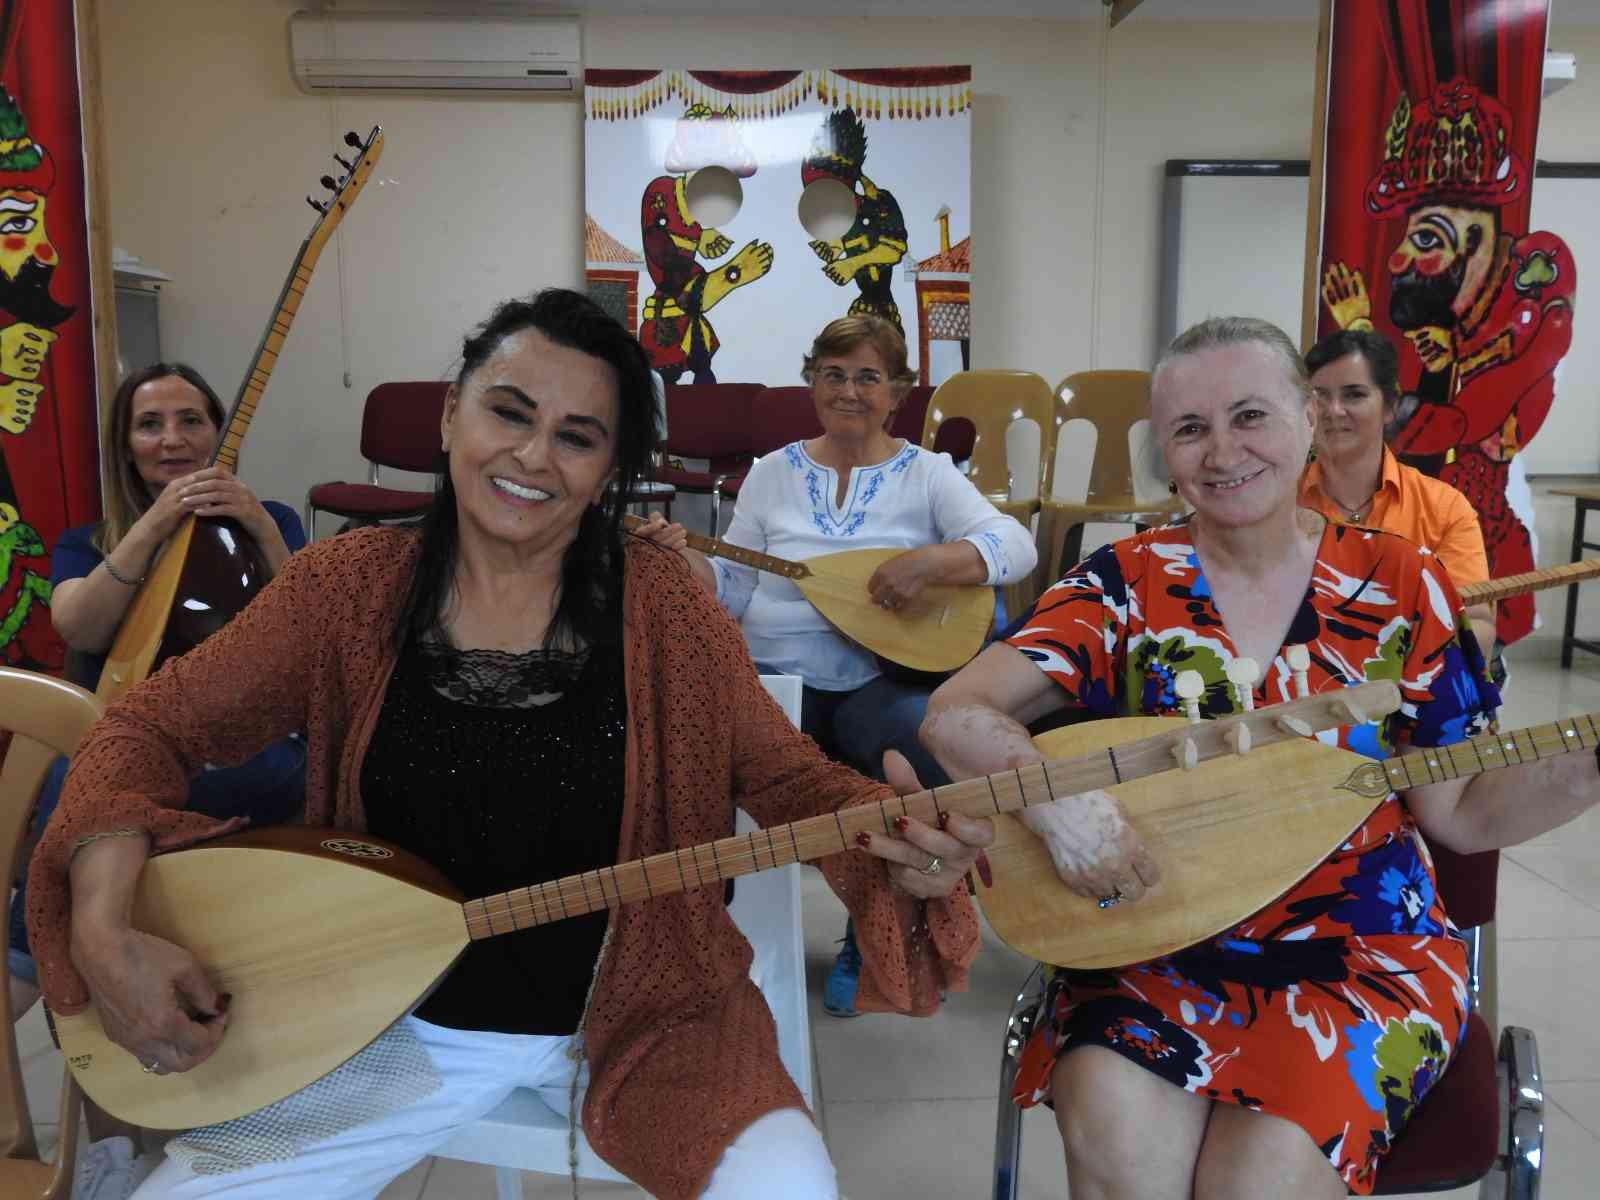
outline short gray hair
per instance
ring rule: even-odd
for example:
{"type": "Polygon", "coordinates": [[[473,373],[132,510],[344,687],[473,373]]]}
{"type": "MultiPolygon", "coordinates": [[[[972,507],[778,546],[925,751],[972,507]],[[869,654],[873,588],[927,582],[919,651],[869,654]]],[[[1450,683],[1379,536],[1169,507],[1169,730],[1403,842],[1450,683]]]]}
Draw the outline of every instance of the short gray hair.
{"type": "Polygon", "coordinates": [[[1152,372],[1152,384],[1162,370],[1177,359],[1210,350],[1237,345],[1256,344],[1277,359],[1291,388],[1304,400],[1309,399],[1311,392],[1309,377],[1297,346],[1279,327],[1263,319],[1238,316],[1209,317],[1192,326],[1173,339],[1159,357],[1152,372]]]}

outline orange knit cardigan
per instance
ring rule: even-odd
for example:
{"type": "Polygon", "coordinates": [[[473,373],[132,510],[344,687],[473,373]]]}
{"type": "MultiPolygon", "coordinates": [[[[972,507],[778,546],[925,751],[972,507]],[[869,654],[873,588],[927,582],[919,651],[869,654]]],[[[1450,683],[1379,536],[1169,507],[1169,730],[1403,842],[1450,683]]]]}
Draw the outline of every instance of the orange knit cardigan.
{"type": "MultiPolygon", "coordinates": [[[[297,728],[308,737],[306,822],[362,831],[360,769],[396,658],[392,634],[417,555],[417,538],[408,532],[373,528],[324,541],[294,555],[258,599],[221,631],[128,693],[92,730],[74,758],[59,807],[31,862],[28,921],[45,996],[57,1012],[77,1012],[89,997],[69,958],[68,864],[84,836],[131,826],[147,830],[158,852],[230,831],[237,826],[183,810],[189,778],[207,764],[236,764],[297,728]]],[[[719,884],[614,910],[582,1033],[592,1079],[582,1111],[582,1126],[599,1155],[664,1200],[697,1196],[728,1143],[761,1114],[804,1103],[780,1063],[772,1019],[748,972],[753,953],[726,911],[719,884]]],[[[766,826],[879,799],[885,789],[828,760],[792,726],[758,681],[738,629],[674,554],[636,542],[624,553],[625,684],[628,714],[626,783],[618,861],[726,837],[736,803],[766,826]]],[[[865,962],[857,1006],[926,1016],[937,1008],[939,989],[962,989],[979,941],[975,917],[965,890],[924,906],[889,887],[882,860],[848,851],[816,863],[852,914],[865,962]]]]}

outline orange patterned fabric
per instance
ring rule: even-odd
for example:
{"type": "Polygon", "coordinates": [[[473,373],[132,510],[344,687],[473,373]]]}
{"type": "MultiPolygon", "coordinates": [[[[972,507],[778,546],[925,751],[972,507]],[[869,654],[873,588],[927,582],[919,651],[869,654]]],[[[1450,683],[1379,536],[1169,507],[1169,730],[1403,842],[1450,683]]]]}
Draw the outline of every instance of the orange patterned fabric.
{"type": "MultiPolygon", "coordinates": [[[[396,659],[391,634],[417,552],[413,534],[372,528],[325,541],[295,555],[257,600],[223,630],[127,694],[90,733],[70,770],[60,806],[33,859],[28,919],[45,995],[56,1011],[77,1012],[89,997],[68,956],[67,864],[80,840],[91,833],[137,826],[167,851],[233,828],[181,809],[189,777],[205,763],[233,764],[296,728],[308,732],[307,822],[364,830],[359,769],[396,659]]],[[[804,1104],[779,1061],[773,1022],[748,972],[753,952],[725,911],[720,883],[614,912],[583,1034],[592,1080],[582,1112],[583,1129],[600,1155],[664,1200],[697,1196],[724,1148],[765,1112],[804,1104]]],[[[885,789],[828,760],[794,728],[759,683],[737,628],[675,555],[638,542],[626,551],[624,625],[629,736],[620,860],[712,840],[730,833],[735,803],[768,825],[880,799],[885,789]]],[[[922,905],[890,887],[881,861],[850,851],[816,863],[852,913],[865,962],[857,1006],[869,1010],[932,1014],[941,989],[962,989],[978,943],[976,919],[963,885],[949,900],[922,905]]]]}

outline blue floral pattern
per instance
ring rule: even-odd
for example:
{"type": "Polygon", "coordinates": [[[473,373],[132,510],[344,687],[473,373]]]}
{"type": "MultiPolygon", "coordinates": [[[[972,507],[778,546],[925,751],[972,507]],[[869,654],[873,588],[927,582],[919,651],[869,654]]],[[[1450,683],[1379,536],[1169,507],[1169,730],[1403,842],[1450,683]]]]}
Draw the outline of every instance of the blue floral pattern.
{"type": "MultiPolygon", "coordinates": [[[[1427,850],[1403,801],[1391,794],[1352,836],[1285,896],[1221,936],[1160,960],[1114,972],[1049,971],[1047,1020],[1025,1049],[1013,1097],[1022,1105],[1046,1098],[1056,1058],[1073,1045],[1101,1045],[1200,1095],[1285,1116],[1305,1128],[1353,1193],[1371,1191],[1382,1156],[1447,1064],[1466,1018],[1465,953],[1444,910],[1427,850]],[[1189,1047],[1173,1030],[1193,1034],[1205,1059],[1191,1066],[1175,1048],[1189,1047]],[[1111,1024],[1107,1012],[1140,1014],[1111,1024]]],[[[1400,687],[1402,707],[1386,718],[1329,734],[1345,749],[1381,759],[1410,748],[1449,744],[1483,730],[1499,701],[1470,632],[1458,632],[1459,599],[1433,558],[1397,536],[1330,524],[1285,643],[1306,645],[1311,658],[1305,686],[1315,693],[1386,678],[1400,687]]],[[[1048,591],[1006,639],[1064,689],[1070,703],[1096,715],[1179,715],[1173,681],[1180,670],[1197,670],[1203,682],[1202,717],[1226,716],[1243,708],[1225,673],[1237,653],[1185,526],[1179,523],[1100,549],[1048,591]]],[[[1280,649],[1251,697],[1256,706],[1294,699],[1296,684],[1280,649]]]]}

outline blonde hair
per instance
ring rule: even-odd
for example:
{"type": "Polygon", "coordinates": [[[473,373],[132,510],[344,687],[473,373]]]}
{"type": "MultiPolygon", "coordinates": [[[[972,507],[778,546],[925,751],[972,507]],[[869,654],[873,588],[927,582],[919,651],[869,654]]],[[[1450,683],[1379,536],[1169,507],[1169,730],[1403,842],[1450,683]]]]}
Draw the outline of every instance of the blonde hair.
{"type": "Polygon", "coordinates": [[[180,377],[203,395],[209,415],[219,435],[227,418],[222,403],[207,381],[188,364],[160,362],[134,371],[124,379],[114,395],[103,423],[106,433],[102,451],[108,458],[107,473],[109,484],[104,499],[104,518],[92,537],[94,546],[108,557],[153,502],[148,486],[138,472],[129,449],[133,397],[138,388],[151,381],[171,377],[180,377]]]}
{"type": "Polygon", "coordinates": [[[917,374],[909,369],[907,347],[903,336],[891,322],[872,314],[857,314],[830,321],[815,338],[809,351],[803,358],[802,377],[808,385],[813,383],[818,361],[823,357],[846,355],[865,343],[874,346],[883,362],[896,405],[917,380],[917,374]]]}
{"type": "Polygon", "coordinates": [[[1159,357],[1152,372],[1152,394],[1155,378],[1176,359],[1210,350],[1239,345],[1257,344],[1278,360],[1287,381],[1304,402],[1310,400],[1311,388],[1305,365],[1295,344],[1280,328],[1268,321],[1251,317],[1227,316],[1208,318],[1192,326],[1173,339],[1159,357]]]}

